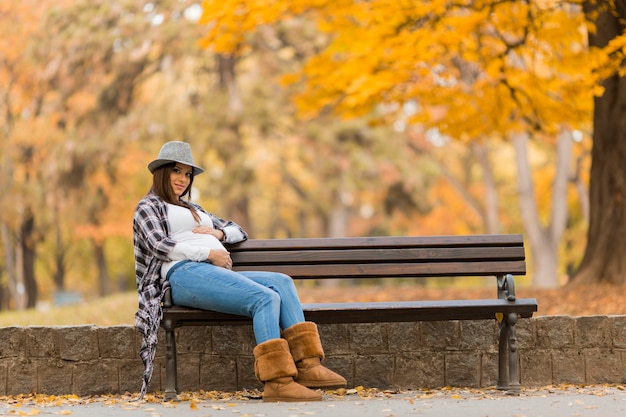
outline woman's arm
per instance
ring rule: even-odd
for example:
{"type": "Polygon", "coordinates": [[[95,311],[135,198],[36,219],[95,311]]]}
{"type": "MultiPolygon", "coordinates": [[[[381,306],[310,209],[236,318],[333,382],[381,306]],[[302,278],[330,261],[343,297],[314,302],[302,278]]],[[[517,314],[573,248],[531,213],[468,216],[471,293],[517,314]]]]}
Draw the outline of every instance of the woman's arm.
{"type": "Polygon", "coordinates": [[[232,221],[228,221],[214,215],[208,212],[198,205],[194,206],[208,215],[209,215],[213,223],[215,229],[219,230],[223,233],[224,237],[220,240],[225,243],[237,243],[246,240],[248,237],[246,233],[241,226],[232,221]]]}
{"type": "Polygon", "coordinates": [[[133,228],[135,240],[142,246],[160,260],[165,261],[169,261],[169,254],[177,243],[170,238],[164,224],[164,220],[158,211],[156,204],[146,199],[140,201],[135,211],[134,218],[134,226],[133,228]]]}

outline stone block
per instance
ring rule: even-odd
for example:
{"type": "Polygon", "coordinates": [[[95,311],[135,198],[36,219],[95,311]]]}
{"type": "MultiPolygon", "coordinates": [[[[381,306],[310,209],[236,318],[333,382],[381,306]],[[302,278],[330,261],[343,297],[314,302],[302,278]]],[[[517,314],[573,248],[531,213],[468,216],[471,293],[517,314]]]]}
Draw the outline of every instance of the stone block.
{"type": "Polygon", "coordinates": [[[518,342],[518,346],[536,346],[536,329],[535,322],[531,319],[519,319],[516,325],[516,333],[518,342]]]}
{"type": "Polygon", "coordinates": [[[552,376],[553,372],[552,367],[552,358],[550,350],[526,350],[520,350],[519,360],[520,358],[520,385],[527,387],[533,387],[547,385],[552,383],[552,376]]]}
{"type": "Polygon", "coordinates": [[[418,323],[407,322],[405,323],[395,323],[389,326],[389,351],[397,354],[405,352],[415,352],[423,349],[422,334],[421,327],[422,323],[418,322],[418,323]]]}
{"type": "Polygon", "coordinates": [[[469,320],[460,322],[460,332],[461,336],[459,344],[459,348],[463,350],[473,349],[486,350],[497,350],[497,322],[494,320],[469,320]]]}
{"type": "Polygon", "coordinates": [[[351,354],[352,352],[350,345],[350,336],[349,325],[345,324],[338,324],[336,325],[318,325],[318,330],[324,350],[327,356],[332,355],[342,355],[351,354]]]}
{"type": "Polygon", "coordinates": [[[200,365],[199,388],[207,391],[218,390],[228,391],[237,389],[237,379],[238,371],[236,358],[230,356],[220,355],[201,355],[200,365]]]}
{"type": "Polygon", "coordinates": [[[51,358],[58,357],[58,351],[56,343],[56,336],[57,332],[56,328],[48,327],[29,327],[24,335],[25,349],[29,357],[34,358],[51,358]]]}
{"type": "Polygon", "coordinates": [[[384,355],[375,355],[359,356],[355,358],[355,377],[354,384],[362,386],[382,389],[393,386],[394,366],[394,358],[390,355],[382,354],[384,355]]]}
{"type": "Polygon", "coordinates": [[[25,345],[26,347],[25,339],[26,329],[22,327],[15,327],[0,327],[0,358],[19,357],[25,345]]]}
{"type": "Polygon", "coordinates": [[[201,355],[193,353],[178,354],[178,370],[177,374],[178,378],[178,387],[180,391],[195,391],[200,389],[200,357],[201,355]]]}
{"type": "Polygon", "coordinates": [[[420,328],[422,332],[422,336],[421,338],[423,346],[433,350],[451,349],[452,350],[460,349],[461,340],[460,331],[460,321],[438,321],[436,322],[423,322],[420,328]]]}
{"type": "Polygon", "coordinates": [[[209,326],[190,326],[177,329],[176,342],[177,353],[206,353],[211,351],[212,347],[211,343],[212,341],[212,333],[213,328],[209,326]]]}
{"type": "Polygon", "coordinates": [[[71,362],[64,361],[53,358],[49,359],[37,359],[37,393],[49,395],[62,395],[72,393],[72,389],[73,367],[71,362]]]}
{"type": "Polygon", "coordinates": [[[610,348],[613,346],[612,333],[612,321],[606,316],[591,316],[587,317],[577,317],[574,336],[576,345],[581,348],[610,348]]]}
{"type": "Polygon", "coordinates": [[[341,355],[339,356],[327,356],[323,363],[327,367],[343,376],[347,380],[348,386],[352,386],[354,379],[354,358],[350,355],[341,355]]]}
{"type": "Polygon", "coordinates": [[[611,349],[594,348],[584,350],[583,354],[585,361],[585,369],[586,377],[585,382],[591,384],[595,384],[614,383],[623,377],[623,367],[621,362],[622,358],[621,352],[611,349]]]}
{"type": "Polygon", "coordinates": [[[37,365],[35,361],[29,358],[15,358],[10,362],[8,363],[7,376],[7,394],[10,395],[25,394],[37,391],[37,365]]]}
{"type": "Polygon", "coordinates": [[[498,352],[496,351],[494,352],[486,352],[482,354],[481,361],[480,383],[480,387],[488,387],[497,385],[499,368],[498,359],[498,352]]]}
{"type": "Polygon", "coordinates": [[[449,386],[462,387],[476,387],[480,385],[481,355],[474,351],[449,351],[445,353],[445,363],[444,372],[445,384],[449,386]]]}
{"type": "Polygon", "coordinates": [[[71,361],[89,361],[99,359],[99,350],[96,326],[87,325],[89,326],[74,326],[60,327],[56,328],[57,338],[58,342],[59,355],[61,359],[71,361]]]}
{"type": "Polygon", "coordinates": [[[109,327],[100,327],[96,328],[98,339],[100,358],[130,359],[139,357],[139,350],[135,342],[138,334],[134,326],[113,326],[109,327]]]}
{"type": "Polygon", "coordinates": [[[72,364],[73,370],[73,380],[72,393],[81,396],[97,395],[104,394],[119,393],[119,375],[117,361],[108,359],[106,360],[100,360],[89,362],[84,362],[72,364]]]}
{"type": "Polygon", "coordinates": [[[613,339],[613,345],[615,348],[626,349],[626,316],[610,316],[612,327],[611,331],[613,339]]]}
{"type": "Polygon", "coordinates": [[[581,384],[585,383],[585,364],[584,357],[579,349],[561,349],[552,351],[552,383],[557,384],[581,384]]]}
{"type": "Polygon", "coordinates": [[[369,355],[375,355],[389,352],[388,333],[389,323],[379,323],[369,324],[353,324],[350,328],[350,340],[352,352],[356,354],[369,355]]]}
{"type": "MultiPolygon", "coordinates": [[[[122,359],[118,361],[119,365],[119,374],[120,394],[129,393],[135,393],[140,391],[142,385],[143,365],[140,359],[133,360],[127,359],[122,359]]],[[[154,372],[158,375],[159,369],[154,372]]],[[[159,380],[158,377],[155,379],[159,380]]]]}
{"type": "Polygon", "coordinates": [[[236,325],[234,326],[216,326],[212,328],[212,349],[209,353],[217,355],[250,355],[256,344],[253,331],[251,325],[236,325]]]}
{"type": "Polygon", "coordinates": [[[8,362],[12,361],[14,359],[0,359],[0,396],[3,396],[8,395],[7,386],[8,366],[8,362]]]}
{"type": "Polygon", "coordinates": [[[574,329],[576,321],[574,318],[567,316],[545,316],[534,319],[536,331],[536,344],[537,348],[546,349],[554,349],[571,348],[574,344],[574,329]]]}
{"type": "Polygon", "coordinates": [[[414,353],[397,355],[395,361],[393,381],[393,387],[401,389],[414,389],[427,388],[431,389],[441,387],[445,385],[444,376],[443,371],[445,367],[444,362],[444,354],[440,352],[423,351],[414,353]]]}
{"type": "Polygon", "coordinates": [[[263,386],[257,379],[254,372],[254,356],[237,356],[237,390],[248,389],[258,389],[262,390],[263,386]]]}

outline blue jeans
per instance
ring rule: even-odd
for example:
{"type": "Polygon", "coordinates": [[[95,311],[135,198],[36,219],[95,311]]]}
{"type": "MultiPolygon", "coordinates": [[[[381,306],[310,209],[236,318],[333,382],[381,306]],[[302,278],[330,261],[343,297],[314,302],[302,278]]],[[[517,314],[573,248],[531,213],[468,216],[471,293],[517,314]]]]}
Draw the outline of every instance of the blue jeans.
{"type": "Polygon", "coordinates": [[[282,273],[258,271],[246,271],[236,272],[204,262],[181,261],[169,270],[167,277],[170,283],[173,303],[177,305],[246,316],[252,318],[254,334],[257,344],[280,337],[281,330],[304,321],[302,307],[292,278],[282,273]]]}

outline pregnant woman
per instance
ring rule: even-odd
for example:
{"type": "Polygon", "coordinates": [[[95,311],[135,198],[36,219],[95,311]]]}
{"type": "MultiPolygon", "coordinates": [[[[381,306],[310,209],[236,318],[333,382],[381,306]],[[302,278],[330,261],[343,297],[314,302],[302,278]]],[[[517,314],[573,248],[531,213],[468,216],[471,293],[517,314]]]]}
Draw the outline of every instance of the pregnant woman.
{"type": "Polygon", "coordinates": [[[139,201],[135,211],[133,228],[136,274],[139,302],[136,324],[143,337],[140,354],[145,367],[140,398],[144,396],[152,374],[161,314],[161,299],[165,289],[170,288],[174,304],[178,305],[246,316],[252,318],[254,334],[257,344],[253,351],[255,359],[255,375],[264,385],[263,400],[268,402],[285,401],[319,401],[323,397],[311,388],[325,388],[346,386],[346,379],[320,364],[324,356],[316,324],[305,321],[297,291],[291,277],[281,273],[257,271],[233,271],[230,255],[224,244],[235,243],[245,240],[247,236],[240,226],[209,213],[200,206],[190,201],[194,177],[205,171],[194,163],[189,143],[172,141],[163,145],[157,158],[148,164],[148,168],[153,175],[153,184],[147,195],[139,201]]]}

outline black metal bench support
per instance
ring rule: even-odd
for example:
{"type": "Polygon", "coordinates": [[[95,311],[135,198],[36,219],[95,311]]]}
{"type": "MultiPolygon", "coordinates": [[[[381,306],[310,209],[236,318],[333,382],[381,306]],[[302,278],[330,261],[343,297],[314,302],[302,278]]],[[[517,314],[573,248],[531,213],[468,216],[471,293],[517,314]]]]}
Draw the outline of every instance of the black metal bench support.
{"type": "MultiPolygon", "coordinates": [[[[165,376],[165,400],[173,400],[177,398],[178,389],[177,372],[176,336],[175,335],[176,322],[165,317],[162,324],[166,334],[166,339],[165,343],[166,347],[165,360],[166,375],[165,376]]],[[[167,304],[171,307],[171,295],[168,290],[167,295],[168,300],[167,304]]]]}

